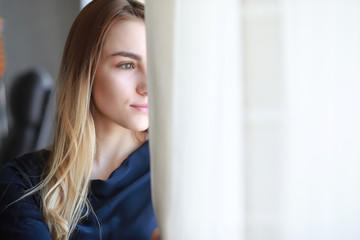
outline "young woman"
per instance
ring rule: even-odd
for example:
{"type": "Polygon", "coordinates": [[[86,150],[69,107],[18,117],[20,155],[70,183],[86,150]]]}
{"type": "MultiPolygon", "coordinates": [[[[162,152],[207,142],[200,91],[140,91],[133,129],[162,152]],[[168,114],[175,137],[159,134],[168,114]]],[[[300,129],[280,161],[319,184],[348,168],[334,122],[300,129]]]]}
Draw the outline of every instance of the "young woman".
{"type": "Polygon", "coordinates": [[[28,154],[9,162],[0,169],[0,239],[107,239],[122,239],[129,240],[158,238],[158,231],[151,200],[149,162],[149,149],[147,140],[148,118],[148,105],[146,74],[146,50],[144,16],[144,6],[140,2],[129,0],[94,0],[80,12],[70,31],[65,47],[58,80],[57,110],[55,139],[51,149],[28,154]]]}

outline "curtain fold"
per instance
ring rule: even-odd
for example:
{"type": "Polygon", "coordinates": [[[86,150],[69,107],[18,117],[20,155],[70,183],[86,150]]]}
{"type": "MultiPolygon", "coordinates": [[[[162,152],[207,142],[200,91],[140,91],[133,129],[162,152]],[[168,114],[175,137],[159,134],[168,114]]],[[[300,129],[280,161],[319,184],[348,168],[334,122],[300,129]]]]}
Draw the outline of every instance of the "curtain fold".
{"type": "Polygon", "coordinates": [[[146,16],[148,51],[148,75],[150,98],[150,140],[152,164],[153,199],[163,239],[195,239],[241,239],[244,233],[243,213],[244,209],[243,190],[243,162],[244,158],[242,116],[242,96],[240,18],[240,6],[238,1],[232,0],[227,1],[225,10],[223,4],[218,1],[194,1],[186,0],[180,1],[146,1],[146,16]]]}

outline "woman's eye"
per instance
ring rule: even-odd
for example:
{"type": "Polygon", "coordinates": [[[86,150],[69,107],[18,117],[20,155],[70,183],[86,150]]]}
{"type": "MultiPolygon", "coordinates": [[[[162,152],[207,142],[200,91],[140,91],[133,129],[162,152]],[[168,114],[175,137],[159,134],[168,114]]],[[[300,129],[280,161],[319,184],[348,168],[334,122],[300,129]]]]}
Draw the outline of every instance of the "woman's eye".
{"type": "Polygon", "coordinates": [[[122,69],[127,69],[125,70],[129,69],[133,69],[134,68],[134,64],[132,63],[122,63],[124,64],[120,64],[119,67],[122,69]]]}

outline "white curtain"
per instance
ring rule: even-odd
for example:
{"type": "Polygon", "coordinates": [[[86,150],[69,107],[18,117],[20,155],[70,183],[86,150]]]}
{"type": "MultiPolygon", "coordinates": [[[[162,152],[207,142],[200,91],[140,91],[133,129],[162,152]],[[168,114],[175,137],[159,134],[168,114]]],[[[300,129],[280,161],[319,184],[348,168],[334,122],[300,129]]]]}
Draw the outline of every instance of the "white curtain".
{"type": "Polygon", "coordinates": [[[240,9],[238,0],[228,0],[224,10],[222,1],[210,0],[185,0],[179,1],[158,0],[154,1],[146,1],[146,17],[148,44],[148,75],[150,98],[150,141],[152,161],[153,198],[163,239],[179,240],[220,239],[241,239],[244,233],[243,226],[244,207],[243,198],[243,159],[244,152],[242,120],[242,87],[240,35],[240,9]]]}
{"type": "Polygon", "coordinates": [[[220,239],[293,240],[308,239],[315,240],[360,239],[360,173],[360,2],[356,0],[281,0],[257,1],[251,0],[235,1],[146,0],[146,22],[147,26],[151,123],[150,129],[153,187],[155,207],[163,239],[220,239]]]}

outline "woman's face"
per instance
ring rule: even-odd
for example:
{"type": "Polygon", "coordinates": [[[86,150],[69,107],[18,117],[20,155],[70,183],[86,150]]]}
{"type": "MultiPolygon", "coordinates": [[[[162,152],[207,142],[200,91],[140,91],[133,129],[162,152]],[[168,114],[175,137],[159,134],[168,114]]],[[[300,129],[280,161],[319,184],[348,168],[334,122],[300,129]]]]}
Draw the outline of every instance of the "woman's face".
{"type": "Polygon", "coordinates": [[[148,113],[147,79],[145,25],[143,21],[130,21],[120,21],[112,26],[107,36],[95,75],[92,95],[95,108],[94,116],[95,124],[99,124],[107,126],[119,126],[130,130],[143,131],[149,127],[148,113]]]}

